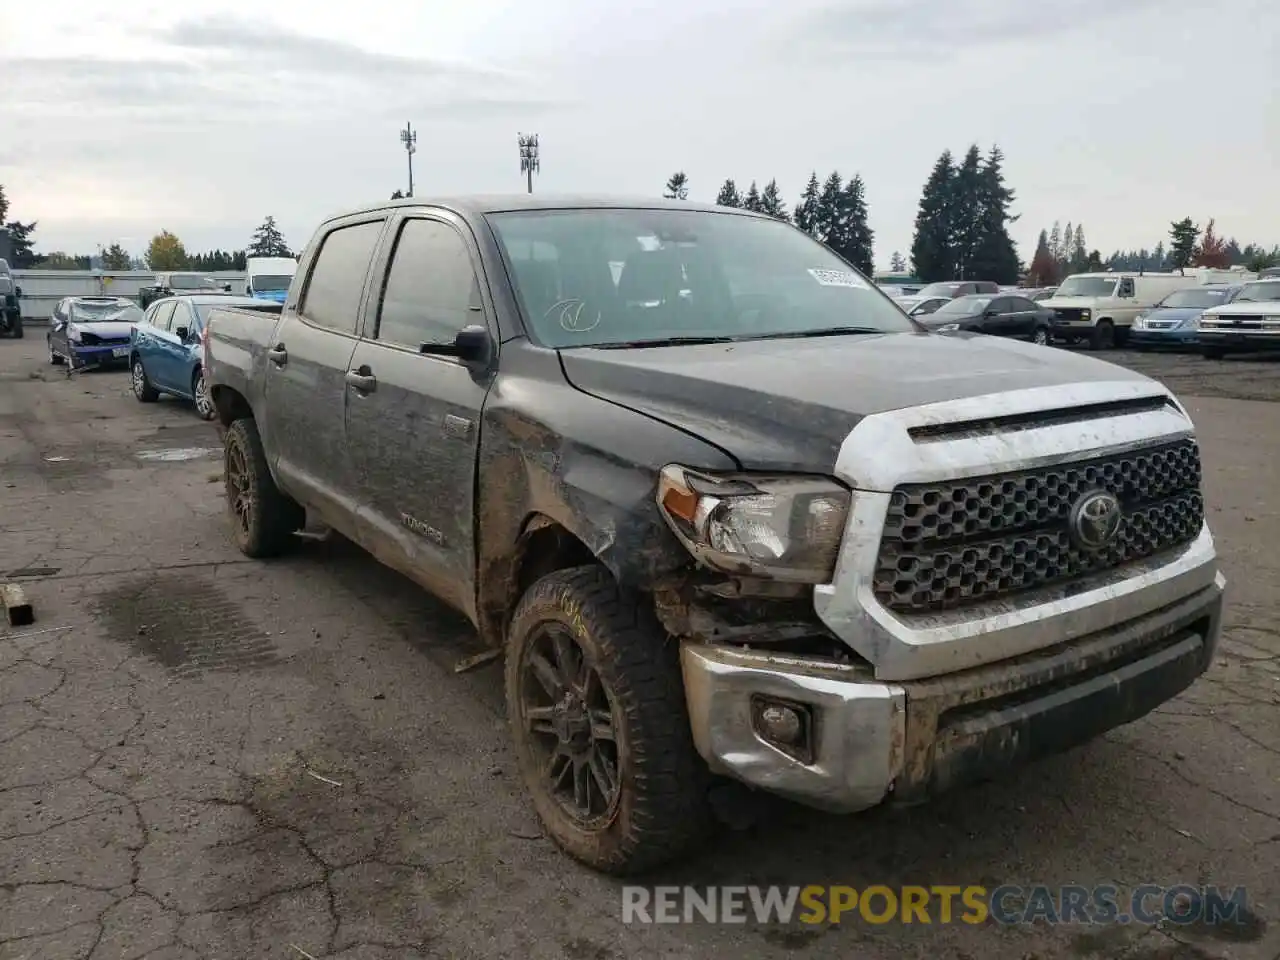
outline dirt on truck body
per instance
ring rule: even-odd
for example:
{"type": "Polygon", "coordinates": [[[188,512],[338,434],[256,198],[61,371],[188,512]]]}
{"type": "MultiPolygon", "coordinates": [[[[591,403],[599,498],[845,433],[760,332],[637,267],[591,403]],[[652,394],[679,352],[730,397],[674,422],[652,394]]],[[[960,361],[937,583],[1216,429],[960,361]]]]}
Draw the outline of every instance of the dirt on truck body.
{"type": "Polygon", "coordinates": [[[854,812],[888,802],[911,802],[1066,748],[1144,714],[1190,685],[1212,660],[1220,628],[1223,581],[1205,519],[1195,430],[1183,406],[1159,383],[1095,359],[997,338],[927,333],[847,263],[793,227],[750,212],[664,201],[475,197],[395,202],[326,220],[305,250],[278,320],[231,309],[212,312],[203,361],[225,439],[228,511],[240,550],[254,558],[285,551],[308,518],[335,529],[467,615],[492,647],[505,649],[508,716],[521,772],[547,832],[566,852],[600,870],[626,873],[686,854],[707,836],[709,785],[722,776],[823,809],[854,812]]]}

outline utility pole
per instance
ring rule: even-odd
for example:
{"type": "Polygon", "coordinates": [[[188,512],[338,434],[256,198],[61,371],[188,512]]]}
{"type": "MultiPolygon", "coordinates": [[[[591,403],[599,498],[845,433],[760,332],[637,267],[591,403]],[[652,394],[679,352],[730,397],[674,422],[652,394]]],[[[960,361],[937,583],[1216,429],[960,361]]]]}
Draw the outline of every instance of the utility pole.
{"type": "Polygon", "coordinates": [[[540,171],[539,147],[537,134],[526,135],[519,133],[518,139],[520,158],[520,166],[521,172],[526,174],[527,180],[527,192],[532,194],[533,174],[540,171]]]}
{"type": "Polygon", "coordinates": [[[417,132],[412,129],[411,123],[407,122],[405,128],[399,132],[400,141],[405,147],[408,159],[408,197],[413,197],[414,193],[413,174],[413,156],[416,151],[417,132]]]}

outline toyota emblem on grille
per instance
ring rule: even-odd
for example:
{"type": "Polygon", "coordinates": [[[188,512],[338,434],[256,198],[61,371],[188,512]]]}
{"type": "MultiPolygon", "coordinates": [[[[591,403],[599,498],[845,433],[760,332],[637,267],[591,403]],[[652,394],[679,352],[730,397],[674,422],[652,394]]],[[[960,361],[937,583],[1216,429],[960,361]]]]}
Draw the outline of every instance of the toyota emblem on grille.
{"type": "Polygon", "coordinates": [[[1079,545],[1089,550],[1100,550],[1114,541],[1119,532],[1122,519],[1122,511],[1118,499],[1110,493],[1096,489],[1081,496],[1072,507],[1070,518],[1070,533],[1079,545]]]}

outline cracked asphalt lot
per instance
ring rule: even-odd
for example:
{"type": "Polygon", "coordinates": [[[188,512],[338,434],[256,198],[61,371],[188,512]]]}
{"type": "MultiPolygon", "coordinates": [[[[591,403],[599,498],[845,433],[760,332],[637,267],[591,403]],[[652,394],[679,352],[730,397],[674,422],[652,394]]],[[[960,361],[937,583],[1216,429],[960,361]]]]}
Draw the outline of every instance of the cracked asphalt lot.
{"type": "Polygon", "coordinates": [[[1249,922],[1231,927],[868,925],[811,926],[622,925],[619,884],[579,869],[540,835],[508,754],[497,665],[458,675],[452,665],[478,648],[467,626],[408,583],[341,542],[307,543],[291,558],[262,564],[241,558],[227,536],[214,433],[182,403],[139,404],[128,394],[126,373],[88,373],[69,379],[44,363],[41,329],[22,342],[0,341],[0,574],[21,582],[37,613],[34,625],[0,629],[0,960],[322,958],[512,957],[587,960],[640,957],[1103,958],[1154,960],[1280,957],[1280,642],[1274,586],[1280,577],[1280,508],[1273,482],[1280,456],[1280,363],[1116,356],[1172,379],[1201,429],[1210,512],[1230,584],[1226,635],[1214,669],[1174,703],[1102,740],[1014,776],[912,809],[836,819],[779,803],[763,803],[752,826],[724,833],[706,856],[651,879],[662,884],[1068,884],[1212,883],[1249,888],[1249,922]]]}

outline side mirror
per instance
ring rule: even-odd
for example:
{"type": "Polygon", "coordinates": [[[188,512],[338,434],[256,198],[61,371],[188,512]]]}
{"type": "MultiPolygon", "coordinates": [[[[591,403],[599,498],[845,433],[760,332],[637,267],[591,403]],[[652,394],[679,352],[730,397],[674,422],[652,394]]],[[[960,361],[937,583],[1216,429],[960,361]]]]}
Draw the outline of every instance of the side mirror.
{"type": "Polygon", "coordinates": [[[182,341],[186,341],[188,337],[189,331],[187,327],[177,327],[174,332],[177,337],[182,341]]]}
{"type": "Polygon", "coordinates": [[[480,363],[488,359],[491,342],[487,327],[476,325],[470,325],[460,329],[452,343],[445,344],[425,343],[420,346],[420,353],[427,355],[446,356],[456,357],[466,363],[480,363]]]}
{"type": "Polygon", "coordinates": [[[23,296],[22,288],[19,286],[15,286],[14,291],[15,296],[19,298],[23,296]]]}

